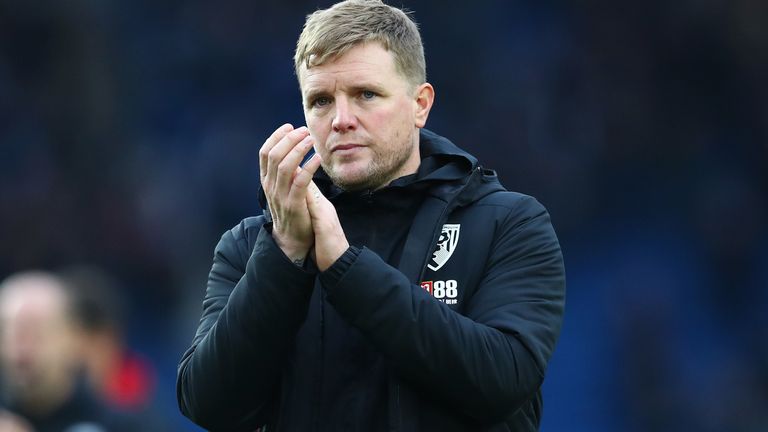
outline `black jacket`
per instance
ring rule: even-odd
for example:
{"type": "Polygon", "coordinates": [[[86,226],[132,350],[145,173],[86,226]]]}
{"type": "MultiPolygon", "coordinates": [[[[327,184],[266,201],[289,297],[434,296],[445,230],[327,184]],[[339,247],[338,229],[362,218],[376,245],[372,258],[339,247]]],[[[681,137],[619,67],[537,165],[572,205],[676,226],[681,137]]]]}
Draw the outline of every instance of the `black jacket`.
{"type": "Polygon", "coordinates": [[[325,272],[295,266],[272,241],[270,215],[248,218],[224,234],[216,248],[197,335],[179,364],[177,387],[180,408],[191,420],[211,430],[248,431],[268,423],[272,430],[493,431],[537,431],[542,407],[540,387],[560,330],[564,307],[565,281],[561,251],[546,210],[533,198],[504,190],[493,172],[478,167],[476,159],[442,138],[424,129],[421,134],[422,163],[417,174],[399,179],[372,193],[347,193],[332,186],[322,174],[316,179],[336,208],[351,247],[325,272]]]}

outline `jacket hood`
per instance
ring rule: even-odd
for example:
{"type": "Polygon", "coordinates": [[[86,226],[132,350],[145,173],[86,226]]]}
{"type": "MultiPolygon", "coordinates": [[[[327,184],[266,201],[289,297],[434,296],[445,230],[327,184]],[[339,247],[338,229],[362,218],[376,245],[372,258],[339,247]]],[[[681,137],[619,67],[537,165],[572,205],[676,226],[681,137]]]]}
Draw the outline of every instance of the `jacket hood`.
{"type": "Polygon", "coordinates": [[[421,164],[418,173],[418,180],[453,180],[467,175],[478,166],[478,161],[475,157],[458,147],[446,138],[426,129],[421,129],[420,134],[420,142],[421,164]]]}
{"type": "Polygon", "coordinates": [[[457,146],[446,138],[426,129],[422,129],[420,135],[420,147],[422,158],[422,163],[419,169],[419,180],[425,181],[434,180],[442,181],[430,190],[430,195],[451,203],[451,207],[460,207],[476,201],[489,194],[496,191],[505,190],[498,180],[496,173],[492,170],[483,168],[475,157],[457,146]]]}

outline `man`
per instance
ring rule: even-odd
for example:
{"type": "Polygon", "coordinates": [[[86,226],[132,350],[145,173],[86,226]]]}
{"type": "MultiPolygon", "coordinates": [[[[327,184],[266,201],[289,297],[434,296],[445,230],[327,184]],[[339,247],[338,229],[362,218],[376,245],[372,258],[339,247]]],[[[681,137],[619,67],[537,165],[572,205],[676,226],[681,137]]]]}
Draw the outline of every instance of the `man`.
{"type": "Polygon", "coordinates": [[[67,288],[70,296],[71,314],[80,342],[80,357],[84,381],[91,393],[109,410],[121,413],[121,421],[127,426],[130,422],[131,430],[148,432],[169,430],[164,417],[158,412],[154,398],[154,369],[152,363],[136,352],[129,346],[123,332],[124,312],[124,303],[117,280],[113,279],[110,274],[97,267],[85,265],[79,265],[66,268],[58,273],[58,277],[67,288]]]}
{"type": "Polygon", "coordinates": [[[69,293],[60,279],[51,274],[43,272],[26,272],[13,275],[0,284],[0,361],[2,367],[3,399],[0,403],[0,430],[5,432],[118,431],[132,429],[96,402],[79,382],[80,348],[74,321],[71,314],[69,293]]]}
{"type": "Polygon", "coordinates": [[[178,395],[181,411],[201,426],[214,430],[251,431],[260,428],[291,431],[328,430],[377,431],[537,431],[542,408],[540,387],[560,329],[564,303],[564,271],[559,245],[545,209],[532,198],[504,190],[493,172],[479,167],[476,159],[440,136],[423,129],[434,99],[434,88],[426,82],[423,49],[416,25],[400,10],[376,1],[348,0],[309,15],[297,45],[295,63],[308,127],[281,126],[266,141],[260,150],[261,196],[266,215],[246,219],[223,236],[214,254],[199,330],[179,366],[178,395]],[[300,166],[312,146],[317,152],[300,166]]]}
{"type": "Polygon", "coordinates": [[[114,409],[138,415],[145,419],[151,418],[148,411],[152,404],[154,385],[154,373],[152,365],[128,346],[123,330],[124,303],[117,282],[106,272],[96,267],[86,266],[70,267],[59,273],[63,282],[68,286],[72,296],[72,312],[82,344],[81,355],[86,380],[93,393],[108,406],[114,409]]]}

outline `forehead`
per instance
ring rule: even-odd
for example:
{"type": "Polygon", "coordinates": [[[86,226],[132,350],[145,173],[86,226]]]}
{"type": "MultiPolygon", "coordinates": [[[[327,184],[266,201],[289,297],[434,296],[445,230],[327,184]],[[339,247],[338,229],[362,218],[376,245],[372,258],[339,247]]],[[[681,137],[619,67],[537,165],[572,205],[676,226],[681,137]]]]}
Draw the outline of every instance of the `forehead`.
{"type": "Polygon", "coordinates": [[[299,79],[302,92],[312,89],[343,84],[354,85],[365,82],[374,82],[382,84],[394,85],[399,81],[405,81],[396,69],[393,54],[378,43],[370,42],[354,46],[342,55],[325,62],[325,63],[307,68],[305,64],[300,68],[299,79]]]}
{"type": "Polygon", "coordinates": [[[67,299],[62,288],[47,280],[31,278],[18,282],[13,286],[4,288],[0,294],[0,318],[4,323],[27,322],[39,322],[56,321],[66,315],[67,299]]]}

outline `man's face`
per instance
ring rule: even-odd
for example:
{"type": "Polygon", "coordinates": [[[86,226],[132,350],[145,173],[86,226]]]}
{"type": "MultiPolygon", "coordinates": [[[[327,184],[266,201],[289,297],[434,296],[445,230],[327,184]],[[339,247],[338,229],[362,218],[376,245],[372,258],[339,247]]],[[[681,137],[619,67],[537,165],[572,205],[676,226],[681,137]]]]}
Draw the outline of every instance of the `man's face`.
{"type": "Polygon", "coordinates": [[[418,143],[418,129],[423,126],[431,104],[431,87],[428,83],[415,88],[397,71],[392,54],[377,43],[363,43],[352,48],[340,57],[309,69],[303,67],[299,72],[305,116],[308,128],[315,141],[315,148],[322,158],[322,167],[335,184],[347,190],[377,189],[404,175],[415,173],[420,163],[418,143]],[[425,108],[422,94],[428,85],[428,103],[425,108]]]}
{"type": "Polygon", "coordinates": [[[22,400],[44,398],[47,393],[54,393],[57,387],[68,381],[73,371],[76,348],[72,326],[66,315],[63,304],[65,300],[57,291],[38,286],[26,285],[3,295],[0,307],[0,363],[6,384],[14,397],[22,400]]]}

